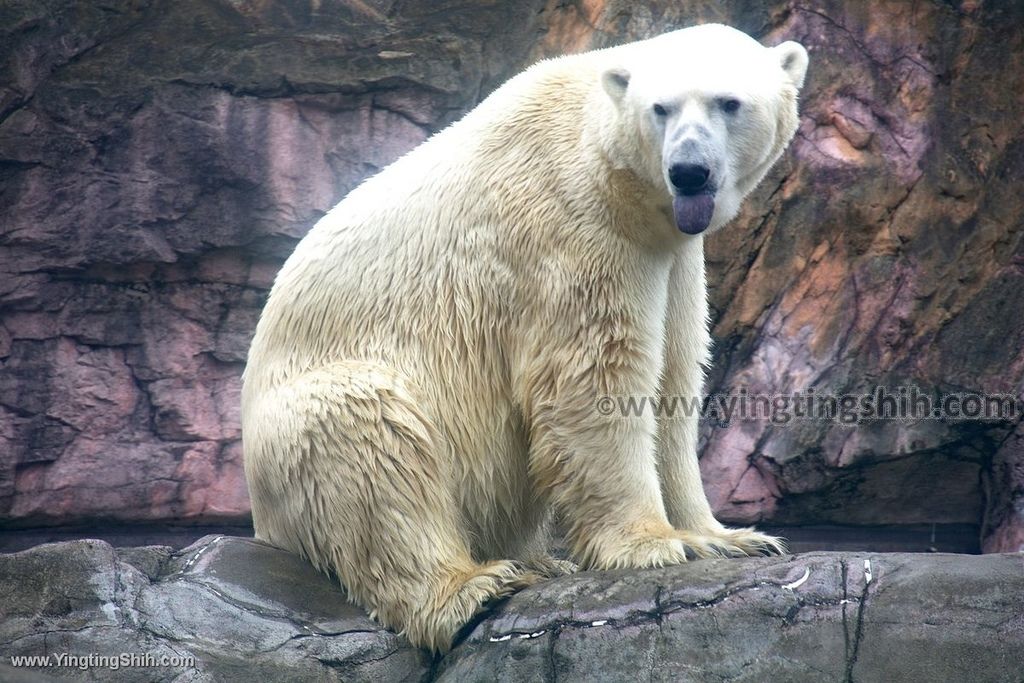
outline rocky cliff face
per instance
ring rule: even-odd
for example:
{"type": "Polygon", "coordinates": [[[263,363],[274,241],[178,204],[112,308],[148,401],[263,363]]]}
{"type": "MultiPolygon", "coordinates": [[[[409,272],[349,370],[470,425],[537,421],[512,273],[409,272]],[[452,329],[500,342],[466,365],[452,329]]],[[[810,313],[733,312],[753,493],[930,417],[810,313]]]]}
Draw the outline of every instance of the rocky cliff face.
{"type": "MultiPolygon", "coordinates": [[[[1018,113],[1024,106],[1024,9],[1014,3],[775,3],[615,2],[368,3],[336,0],[238,3],[224,0],[114,0],[102,3],[7,2],[0,12],[0,516],[6,524],[62,523],[100,518],[128,520],[234,520],[247,514],[238,425],[239,380],[247,343],[275,271],[306,228],[359,181],[464,112],[505,78],[536,58],[636,39],[699,21],[728,22],[768,42],[799,39],[813,56],[800,131],[793,147],[731,227],[707,242],[717,345],[709,389],[717,392],[855,394],[914,385],[930,397],[971,390],[1019,395],[1024,385],[1024,248],[1021,241],[1024,139],[1018,113]]],[[[701,463],[713,503],[725,519],[783,524],[978,524],[986,550],[1016,549],[1024,545],[1024,428],[1017,420],[878,420],[851,427],[824,420],[708,422],[701,463]]]]}
{"type": "Polygon", "coordinates": [[[485,613],[446,657],[434,658],[381,627],[346,601],[344,592],[297,557],[251,540],[211,536],[178,553],[166,547],[114,548],[102,542],[85,540],[40,546],[20,553],[0,556],[0,643],[0,679],[33,682],[37,673],[78,680],[161,681],[343,680],[348,681],[545,681],[565,680],[738,681],[1005,681],[1018,679],[1024,654],[1024,626],[1019,609],[1024,590],[1020,556],[818,553],[779,558],[698,561],[683,566],[635,572],[582,573],[533,586],[485,613]],[[89,672],[58,664],[60,655],[115,655],[121,653],[192,659],[191,663],[118,669],[95,663],[89,672]],[[51,667],[10,668],[9,656],[50,656],[51,667]]]}

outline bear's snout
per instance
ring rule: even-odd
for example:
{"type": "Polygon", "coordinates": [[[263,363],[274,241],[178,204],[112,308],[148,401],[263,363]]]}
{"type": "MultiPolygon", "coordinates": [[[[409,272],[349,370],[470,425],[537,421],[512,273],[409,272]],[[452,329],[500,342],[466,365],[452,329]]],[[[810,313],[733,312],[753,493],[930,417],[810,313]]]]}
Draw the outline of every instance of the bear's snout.
{"type": "Polygon", "coordinates": [[[697,194],[706,190],[710,176],[710,169],[703,165],[692,163],[675,163],[669,169],[669,178],[671,183],[681,194],[689,196],[697,194]]]}

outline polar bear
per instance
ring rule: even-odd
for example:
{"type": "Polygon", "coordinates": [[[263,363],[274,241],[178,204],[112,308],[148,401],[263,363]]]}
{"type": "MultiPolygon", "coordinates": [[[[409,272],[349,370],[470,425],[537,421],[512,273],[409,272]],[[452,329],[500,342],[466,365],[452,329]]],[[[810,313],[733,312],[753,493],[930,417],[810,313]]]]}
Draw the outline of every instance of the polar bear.
{"type": "Polygon", "coordinates": [[[314,226],[279,272],[251,343],[242,396],[245,463],[256,535],[337,575],[352,599],[417,645],[442,651],[485,602],[568,568],[546,554],[546,521],[555,513],[574,560],[587,569],[654,567],[698,557],[783,551],[779,540],[748,529],[727,529],[714,518],[702,488],[697,461],[697,420],[605,416],[594,407],[601,396],[700,395],[710,341],[702,237],[733,219],[741,202],[779,157],[797,129],[797,98],[809,60],[803,47],[790,41],[769,49],[735,29],[704,24],[623,46],[540,62],[506,83],[461,119],[358,187],[314,226]]]}

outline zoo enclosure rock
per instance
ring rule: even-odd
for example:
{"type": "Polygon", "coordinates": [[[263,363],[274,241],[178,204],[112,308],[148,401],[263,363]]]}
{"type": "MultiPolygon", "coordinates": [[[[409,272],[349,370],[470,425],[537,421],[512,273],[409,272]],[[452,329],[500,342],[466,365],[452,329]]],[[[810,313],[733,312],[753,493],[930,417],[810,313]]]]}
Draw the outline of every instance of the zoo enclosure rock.
{"type": "MultiPolygon", "coordinates": [[[[656,680],[826,681],[941,680],[1004,681],[1017,674],[1024,655],[1024,557],[1008,554],[980,556],[909,554],[810,553],[790,557],[701,561],[657,570],[583,573],[537,584],[492,608],[448,655],[435,659],[382,628],[346,601],[343,591],[300,558],[250,539],[210,536],[179,552],[160,546],[123,549],[88,540],[42,545],[20,553],[0,555],[0,652],[6,655],[127,652],[195,656],[196,668],[96,669],[87,674],[92,680],[143,681],[239,681],[261,679],[458,681],[473,680],[621,680],[638,676],[656,680]]],[[[44,674],[81,680],[82,671],[50,667],[44,674]]],[[[0,668],[7,680],[18,680],[21,670],[0,668]]]]}
{"type": "MultiPolygon", "coordinates": [[[[493,87],[536,58],[637,39],[698,21],[727,22],[769,43],[797,39],[809,48],[812,60],[797,141],[734,225],[707,241],[717,346],[708,391],[718,392],[856,394],[914,384],[934,397],[966,390],[1019,395],[1024,387],[1024,248],[1021,241],[1024,138],[1015,113],[1024,108],[1024,9],[1019,3],[771,3],[621,2],[358,3],[335,0],[237,3],[220,0],[73,2],[5,2],[0,23],[0,522],[25,526],[91,520],[242,520],[248,513],[239,442],[238,384],[249,338],[277,268],[304,231],[354,185],[469,109],[493,87]]],[[[853,428],[826,421],[706,423],[701,465],[714,508],[728,521],[785,524],[978,525],[983,550],[1016,550],[1024,545],[1024,426],[1015,421],[879,420],[853,428]]]]}

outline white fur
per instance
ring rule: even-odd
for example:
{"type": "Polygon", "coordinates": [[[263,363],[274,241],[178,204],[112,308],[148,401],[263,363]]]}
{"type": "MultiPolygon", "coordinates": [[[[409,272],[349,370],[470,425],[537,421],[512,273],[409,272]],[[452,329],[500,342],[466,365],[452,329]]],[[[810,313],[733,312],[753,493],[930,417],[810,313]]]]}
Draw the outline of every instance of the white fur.
{"type": "Polygon", "coordinates": [[[252,342],[243,393],[244,448],[257,537],[301,554],[340,577],[352,598],[420,645],[445,650],[458,630],[487,600],[568,568],[545,555],[548,511],[557,510],[575,559],[588,568],[645,567],[685,561],[686,556],[778,550],[778,541],[749,530],[726,530],[711,515],[696,465],[696,421],[601,417],[594,404],[599,395],[699,394],[709,345],[702,238],[679,233],[671,217],[671,196],[664,177],[665,133],[649,120],[652,100],[671,100],[680,112],[677,126],[696,119],[711,127],[724,175],[711,229],[724,225],[778,156],[796,129],[796,95],[807,59],[800,46],[767,49],[728,27],[706,25],[607,50],[542,62],[505,84],[469,114],[357,188],[314,227],[280,271],[252,342]],[[714,121],[714,98],[724,91],[747,97],[750,117],[741,125],[714,121]]]}

